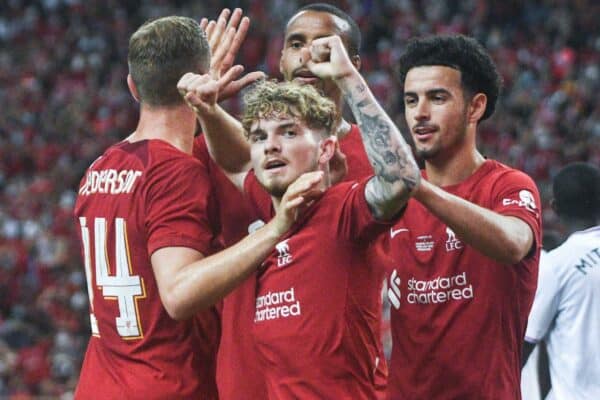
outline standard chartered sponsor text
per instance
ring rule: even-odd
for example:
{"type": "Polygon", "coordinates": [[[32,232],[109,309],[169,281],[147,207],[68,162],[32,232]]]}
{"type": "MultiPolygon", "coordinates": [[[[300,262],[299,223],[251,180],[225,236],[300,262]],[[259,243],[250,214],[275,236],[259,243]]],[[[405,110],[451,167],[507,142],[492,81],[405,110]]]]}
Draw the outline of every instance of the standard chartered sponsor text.
{"type": "Polygon", "coordinates": [[[443,303],[452,300],[472,299],[474,295],[473,287],[467,280],[466,272],[448,277],[441,277],[439,276],[434,279],[428,280],[418,280],[414,278],[409,279],[407,283],[408,287],[407,302],[414,304],[432,304],[443,303]]]}
{"type": "Polygon", "coordinates": [[[301,308],[300,301],[296,300],[294,288],[293,287],[287,290],[275,292],[268,292],[267,294],[256,297],[256,309],[254,323],[281,318],[295,317],[301,315],[301,308]]]}

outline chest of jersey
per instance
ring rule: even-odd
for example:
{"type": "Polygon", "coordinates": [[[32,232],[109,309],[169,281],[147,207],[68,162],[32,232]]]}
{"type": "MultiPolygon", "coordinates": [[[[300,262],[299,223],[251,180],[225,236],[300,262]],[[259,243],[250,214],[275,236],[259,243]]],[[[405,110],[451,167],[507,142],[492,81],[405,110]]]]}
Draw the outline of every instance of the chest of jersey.
{"type": "Polygon", "coordinates": [[[352,334],[371,338],[375,344],[378,317],[380,310],[380,281],[376,276],[378,272],[368,266],[366,254],[368,246],[364,243],[341,239],[327,211],[317,212],[304,224],[278,243],[264,263],[257,282],[253,332],[259,351],[268,364],[278,365],[281,370],[293,371],[313,365],[317,359],[325,365],[338,365],[342,370],[346,351],[361,352],[360,358],[365,347],[357,350],[349,339],[352,334]]]}

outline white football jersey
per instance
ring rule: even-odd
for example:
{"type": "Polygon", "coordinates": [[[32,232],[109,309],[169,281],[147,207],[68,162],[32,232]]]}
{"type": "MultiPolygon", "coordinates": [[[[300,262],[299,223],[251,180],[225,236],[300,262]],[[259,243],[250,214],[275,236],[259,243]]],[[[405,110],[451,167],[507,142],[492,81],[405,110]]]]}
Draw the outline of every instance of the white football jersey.
{"type": "Polygon", "coordinates": [[[542,256],[540,260],[538,285],[526,332],[526,340],[533,343],[543,340],[547,343],[552,389],[547,399],[566,399],[595,400],[600,399],[600,225],[596,227],[574,233],[559,247],[542,256]]]}

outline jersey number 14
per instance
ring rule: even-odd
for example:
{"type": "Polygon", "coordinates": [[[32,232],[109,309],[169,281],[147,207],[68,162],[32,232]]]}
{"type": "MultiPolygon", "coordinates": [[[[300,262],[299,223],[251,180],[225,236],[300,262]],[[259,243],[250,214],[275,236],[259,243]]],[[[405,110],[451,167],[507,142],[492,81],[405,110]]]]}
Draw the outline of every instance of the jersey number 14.
{"type": "Polygon", "coordinates": [[[91,311],[90,316],[92,335],[101,336],[94,311],[94,295],[96,289],[100,289],[103,297],[108,300],[117,301],[119,310],[119,314],[115,319],[117,333],[124,339],[134,339],[141,338],[143,334],[137,307],[137,300],[146,297],[143,279],[138,275],[133,275],[129,254],[125,219],[117,217],[114,222],[115,232],[115,275],[110,275],[109,261],[107,254],[107,226],[105,218],[94,218],[94,238],[93,242],[94,250],[94,268],[92,272],[92,265],[90,232],[85,217],[80,217],[81,236],[83,245],[86,279],[91,311]],[[95,276],[95,286],[93,281],[95,276]]]}

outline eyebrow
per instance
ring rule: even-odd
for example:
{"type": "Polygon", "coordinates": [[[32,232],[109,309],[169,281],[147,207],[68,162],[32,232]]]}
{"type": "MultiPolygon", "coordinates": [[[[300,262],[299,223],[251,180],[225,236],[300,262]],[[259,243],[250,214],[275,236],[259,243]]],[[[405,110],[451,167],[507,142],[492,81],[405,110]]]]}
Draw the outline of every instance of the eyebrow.
{"type": "Polygon", "coordinates": [[[259,134],[266,133],[260,128],[256,128],[258,129],[253,130],[248,133],[248,137],[253,136],[255,136],[259,134]]]}
{"type": "MultiPolygon", "coordinates": [[[[285,42],[288,43],[296,40],[304,42],[306,41],[306,35],[302,33],[298,32],[294,32],[285,38],[285,42]]],[[[340,36],[345,47],[346,45],[346,40],[339,32],[336,32],[332,33],[323,33],[319,35],[314,36],[312,40],[330,36],[334,34],[336,34],[340,36]]]]}
{"type": "MultiPolygon", "coordinates": [[[[286,122],[281,124],[276,127],[276,130],[282,130],[295,127],[297,123],[293,121],[289,121],[291,122],[286,122]]],[[[266,133],[262,128],[257,128],[257,129],[250,131],[248,135],[249,137],[253,135],[263,134],[266,133]]]]}
{"type": "Polygon", "coordinates": [[[286,38],[286,42],[288,43],[295,40],[304,41],[305,41],[305,35],[301,33],[292,33],[286,38]]]}
{"type": "Polygon", "coordinates": [[[277,126],[277,129],[280,130],[281,130],[294,127],[296,126],[296,122],[288,122],[277,126]]]}
{"type": "MultiPolygon", "coordinates": [[[[444,88],[435,88],[433,89],[427,90],[425,93],[426,96],[429,96],[439,94],[451,94],[450,91],[444,88]]],[[[416,92],[412,91],[404,92],[404,96],[418,96],[416,92]]]]}

